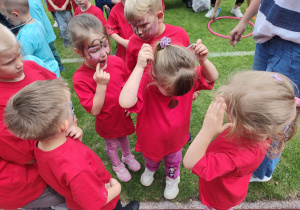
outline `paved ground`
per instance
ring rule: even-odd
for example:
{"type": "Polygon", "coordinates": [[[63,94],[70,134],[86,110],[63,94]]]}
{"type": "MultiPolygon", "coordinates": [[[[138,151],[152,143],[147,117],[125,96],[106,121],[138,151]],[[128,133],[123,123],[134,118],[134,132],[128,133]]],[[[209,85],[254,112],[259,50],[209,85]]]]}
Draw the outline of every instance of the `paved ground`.
{"type": "MultiPolygon", "coordinates": [[[[253,203],[250,203],[244,202],[233,208],[236,209],[300,209],[300,200],[295,200],[293,201],[261,201],[253,203]]],[[[200,201],[193,201],[186,203],[182,203],[165,201],[163,202],[149,202],[141,203],[140,205],[140,209],[143,210],[161,209],[165,210],[178,209],[203,209],[203,206],[200,201]]]]}

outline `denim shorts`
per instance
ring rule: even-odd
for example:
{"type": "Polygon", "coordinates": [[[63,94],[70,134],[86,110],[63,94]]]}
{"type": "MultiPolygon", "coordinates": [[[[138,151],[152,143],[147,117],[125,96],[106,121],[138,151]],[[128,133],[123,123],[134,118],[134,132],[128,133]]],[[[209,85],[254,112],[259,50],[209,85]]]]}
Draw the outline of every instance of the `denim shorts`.
{"type": "MultiPolygon", "coordinates": [[[[297,87],[300,87],[300,44],[289,41],[282,39],[278,36],[276,36],[271,39],[263,43],[257,43],[255,51],[254,59],[253,64],[253,70],[267,71],[272,72],[277,72],[282,74],[286,76],[294,82],[297,87]]],[[[295,88],[295,95],[299,97],[299,93],[298,88],[295,88]]]]}

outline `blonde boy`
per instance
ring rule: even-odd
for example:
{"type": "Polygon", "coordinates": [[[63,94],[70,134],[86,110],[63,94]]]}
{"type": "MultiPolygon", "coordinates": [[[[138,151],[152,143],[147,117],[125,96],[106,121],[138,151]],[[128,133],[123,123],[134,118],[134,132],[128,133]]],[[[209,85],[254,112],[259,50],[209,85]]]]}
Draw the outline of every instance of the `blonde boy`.
{"type": "Polygon", "coordinates": [[[132,27],[135,34],[130,37],[126,53],[126,64],[128,68],[132,71],[136,65],[138,53],[144,43],[150,44],[152,46],[158,41],[164,37],[168,37],[172,40],[172,44],[179,45],[187,47],[190,43],[188,35],[184,29],[180,27],[167,24],[164,24],[163,21],[164,16],[162,2],[161,0],[126,0],[124,14],[126,19],[132,27]]]}
{"type": "Polygon", "coordinates": [[[73,209],[114,209],[118,204],[121,186],[109,173],[105,168],[100,158],[89,148],[80,141],[66,136],[68,129],[74,122],[74,115],[70,98],[70,93],[67,85],[62,79],[57,80],[37,81],[27,86],[12,97],[9,101],[5,111],[5,122],[9,130],[16,135],[24,139],[33,139],[38,141],[34,149],[37,162],[39,168],[39,172],[43,179],[58,192],[65,197],[68,208],[73,209]]]}

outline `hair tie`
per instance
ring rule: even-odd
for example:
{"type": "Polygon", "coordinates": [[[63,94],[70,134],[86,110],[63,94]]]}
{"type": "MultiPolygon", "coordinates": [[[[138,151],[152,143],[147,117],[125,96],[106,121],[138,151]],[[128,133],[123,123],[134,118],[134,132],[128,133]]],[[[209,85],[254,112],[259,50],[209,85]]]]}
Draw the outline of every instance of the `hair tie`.
{"type": "Polygon", "coordinates": [[[300,106],[300,98],[296,97],[295,98],[296,102],[296,106],[300,106]]]}
{"type": "Polygon", "coordinates": [[[284,81],[278,76],[279,75],[275,73],[274,75],[273,73],[273,77],[277,80],[280,81],[284,81]]]}
{"type": "Polygon", "coordinates": [[[166,37],[163,37],[160,42],[160,45],[163,50],[166,46],[171,45],[172,42],[170,38],[166,37]]]}

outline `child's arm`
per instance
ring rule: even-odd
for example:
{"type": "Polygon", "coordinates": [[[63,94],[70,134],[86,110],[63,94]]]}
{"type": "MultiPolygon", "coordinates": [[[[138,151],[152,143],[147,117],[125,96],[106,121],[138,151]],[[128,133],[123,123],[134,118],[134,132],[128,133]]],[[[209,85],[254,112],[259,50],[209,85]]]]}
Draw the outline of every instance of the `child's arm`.
{"type": "Polygon", "coordinates": [[[207,58],[209,52],[205,45],[202,44],[202,40],[200,39],[199,38],[194,46],[193,44],[193,49],[196,55],[198,61],[202,68],[205,79],[208,83],[211,82],[215,81],[218,77],[218,73],[215,66],[210,62],[207,58]]]}
{"type": "Polygon", "coordinates": [[[251,19],[251,18],[257,14],[259,7],[261,3],[261,0],[253,0],[253,1],[248,8],[243,16],[243,17],[236,27],[231,31],[229,40],[232,46],[235,47],[235,44],[241,40],[241,37],[245,30],[248,23],[251,19]]]}
{"type": "Polygon", "coordinates": [[[211,103],[208,109],[204,120],[203,125],[200,131],[189,147],[184,157],[183,162],[184,165],[187,169],[192,170],[196,163],[205,155],[207,148],[214,137],[227,129],[231,126],[231,123],[226,123],[228,124],[223,125],[223,121],[226,105],[223,98],[219,97],[216,101],[211,103]]]}
{"type": "Polygon", "coordinates": [[[117,179],[111,178],[109,183],[105,185],[107,190],[108,194],[107,202],[105,203],[108,203],[121,193],[121,187],[120,183],[116,180],[117,179]]]}
{"type": "Polygon", "coordinates": [[[74,121],[72,125],[73,126],[70,126],[67,132],[67,136],[69,136],[73,138],[74,139],[80,139],[78,140],[82,141],[83,132],[82,129],[77,126],[77,118],[75,114],[74,116],[74,121]]]}
{"type": "Polygon", "coordinates": [[[140,51],[139,51],[137,64],[136,65],[134,69],[126,83],[123,88],[120,94],[119,100],[120,106],[126,109],[133,107],[136,103],[138,99],[137,98],[138,91],[140,83],[141,80],[144,72],[144,68],[146,67],[148,60],[153,61],[154,58],[152,48],[151,46],[147,44],[143,44],[140,51]]]}
{"type": "Polygon", "coordinates": [[[60,9],[62,10],[60,11],[65,11],[70,2],[70,0],[66,0],[64,4],[60,9]]]}
{"type": "Polygon", "coordinates": [[[61,9],[55,5],[52,0],[47,0],[51,6],[52,6],[55,11],[59,11],[61,9]]]}
{"type": "Polygon", "coordinates": [[[116,33],[112,34],[111,35],[112,39],[113,39],[119,44],[120,44],[126,48],[127,48],[127,47],[129,40],[125,39],[124,39],[121,37],[116,33]]]}
{"type": "Polygon", "coordinates": [[[110,74],[102,70],[106,68],[106,66],[100,68],[100,64],[97,64],[96,70],[94,74],[93,78],[97,84],[97,85],[94,97],[93,98],[93,106],[90,112],[93,116],[95,116],[99,114],[102,108],[104,103],[107,86],[108,83],[110,79],[110,74]]]}

